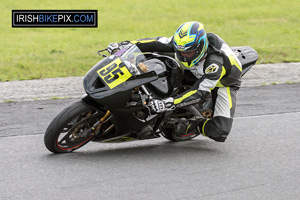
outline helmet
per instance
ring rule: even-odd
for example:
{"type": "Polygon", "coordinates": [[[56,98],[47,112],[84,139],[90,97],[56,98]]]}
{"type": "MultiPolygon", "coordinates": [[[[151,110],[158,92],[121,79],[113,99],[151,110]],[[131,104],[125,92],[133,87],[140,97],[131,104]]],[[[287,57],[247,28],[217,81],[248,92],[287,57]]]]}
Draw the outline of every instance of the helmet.
{"type": "Polygon", "coordinates": [[[206,33],[204,29],[204,25],[198,22],[192,21],[194,22],[187,22],[180,25],[176,32],[175,31],[173,42],[174,45],[177,58],[181,61],[186,68],[190,68],[197,64],[198,62],[203,60],[205,58],[207,49],[208,47],[208,41],[206,33]]]}

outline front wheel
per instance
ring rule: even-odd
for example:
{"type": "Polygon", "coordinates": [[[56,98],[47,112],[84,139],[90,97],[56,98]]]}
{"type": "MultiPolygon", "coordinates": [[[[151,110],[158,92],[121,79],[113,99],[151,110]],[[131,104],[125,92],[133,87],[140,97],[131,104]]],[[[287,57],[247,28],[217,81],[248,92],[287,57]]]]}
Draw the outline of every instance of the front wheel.
{"type": "Polygon", "coordinates": [[[57,153],[64,153],[71,152],[81,147],[90,141],[94,136],[93,132],[90,131],[92,126],[102,117],[103,117],[104,113],[93,109],[85,105],[80,101],[79,101],[72,104],[59,113],[53,120],[48,127],[45,133],[44,140],[45,145],[50,152],[57,153]]]}

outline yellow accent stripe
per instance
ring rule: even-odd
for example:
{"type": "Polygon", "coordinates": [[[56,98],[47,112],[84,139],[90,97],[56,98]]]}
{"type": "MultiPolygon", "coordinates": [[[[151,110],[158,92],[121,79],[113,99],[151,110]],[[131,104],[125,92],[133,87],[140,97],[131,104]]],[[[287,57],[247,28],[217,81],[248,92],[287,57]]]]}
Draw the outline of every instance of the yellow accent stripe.
{"type": "MultiPolygon", "coordinates": [[[[186,68],[190,68],[192,66],[194,65],[189,65],[189,63],[187,62],[181,62],[186,68]]],[[[176,54],[176,56],[177,56],[177,55],[176,54]]]]}
{"type": "Polygon", "coordinates": [[[121,65],[122,61],[119,57],[112,62],[98,70],[97,72],[101,79],[103,79],[105,83],[109,86],[110,89],[112,89],[117,86],[123,83],[129,79],[132,75],[131,74],[125,66],[121,67],[120,68],[120,63],[121,65]],[[114,66],[112,65],[116,65],[114,69],[112,70],[109,69],[112,67],[114,66]],[[118,73],[113,73],[114,71],[118,73]],[[105,73],[105,75],[102,74],[105,73]],[[115,78],[116,76],[117,78],[117,79],[115,78]]]}
{"type": "Polygon", "coordinates": [[[204,131],[204,128],[206,124],[210,119],[209,119],[205,121],[202,127],[202,133],[205,137],[206,135],[204,131]]]}
{"type": "Polygon", "coordinates": [[[150,39],[146,40],[139,40],[129,41],[133,44],[140,43],[147,43],[157,41],[154,39],[150,39]]]}
{"type": "Polygon", "coordinates": [[[180,103],[185,99],[196,93],[198,90],[194,90],[192,91],[191,91],[185,94],[180,98],[174,100],[174,104],[179,104],[180,103]]]}
{"type": "Polygon", "coordinates": [[[230,87],[225,88],[227,89],[228,98],[230,106],[230,110],[232,107],[232,100],[231,96],[230,87]]]}
{"type": "Polygon", "coordinates": [[[229,58],[231,65],[235,65],[241,72],[242,70],[242,69],[238,62],[236,60],[233,55],[230,55],[229,58]]]}
{"type": "MultiPolygon", "coordinates": [[[[220,81],[226,73],[226,70],[224,66],[222,66],[222,71],[219,79],[218,80],[218,81],[215,87],[224,87],[221,83],[220,81]]],[[[214,89],[213,87],[211,90],[214,89]]]]}
{"type": "Polygon", "coordinates": [[[198,29],[199,32],[201,29],[204,29],[204,25],[200,23],[200,25],[198,29]]]}
{"type": "Polygon", "coordinates": [[[192,124],[192,122],[187,128],[185,132],[186,134],[187,132],[192,124]]]}

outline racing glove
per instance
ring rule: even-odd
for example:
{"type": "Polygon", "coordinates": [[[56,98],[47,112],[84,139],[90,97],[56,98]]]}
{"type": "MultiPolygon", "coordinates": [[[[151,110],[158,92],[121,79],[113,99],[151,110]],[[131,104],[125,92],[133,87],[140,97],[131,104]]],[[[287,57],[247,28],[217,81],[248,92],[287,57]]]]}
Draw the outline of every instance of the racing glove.
{"type": "Polygon", "coordinates": [[[149,104],[152,110],[153,111],[157,113],[160,113],[166,111],[174,110],[176,108],[174,104],[174,99],[171,97],[166,99],[161,100],[155,99],[150,100],[150,103],[149,104]]]}
{"type": "Polygon", "coordinates": [[[129,41],[124,41],[120,43],[116,43],[114,42],[109,44],[107,48],[107,50],[111,55],[120,50],[126,47],[131,44],[129,41]]]}
{"type": "Polygon", "coordinates": [[[120,50],[120,45],[117,43],[110,43],[108,46],[107,51],[110,53],[108,54],[112,54],[111,55],[120,50]]]}

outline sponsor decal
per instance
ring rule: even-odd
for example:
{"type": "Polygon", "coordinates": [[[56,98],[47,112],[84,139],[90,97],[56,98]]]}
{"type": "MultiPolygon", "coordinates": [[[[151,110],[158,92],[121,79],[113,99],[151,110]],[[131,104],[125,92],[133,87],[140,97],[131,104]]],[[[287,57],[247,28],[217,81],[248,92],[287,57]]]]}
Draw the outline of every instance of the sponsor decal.
{"type": "Polygon", "coordinates": [[[198,103],[202,100],[200,99],[194,99],[196,100],[192,100],[188,102],[184,103],[180,103],[175,106],[177,107],[180,108],[178,107],[183,107],[194,104],[198,103]]]}
{"type": "Polygon", "coordinates": [[[63,28],[76,27],[98,27],[97,21],[98,11],[96,10],[12,10],[12,27],[15,28],[15,27],[24,28],[31,27],[29,28],[40,27],[55,28],[59,27],[63,28]]]}
{"type": "Polygon", "coordinates": [[[181,49],[184,50],[186,48],[184,46],[180,45],[176,46],[179,48],[177,49],[181,49]]]}

